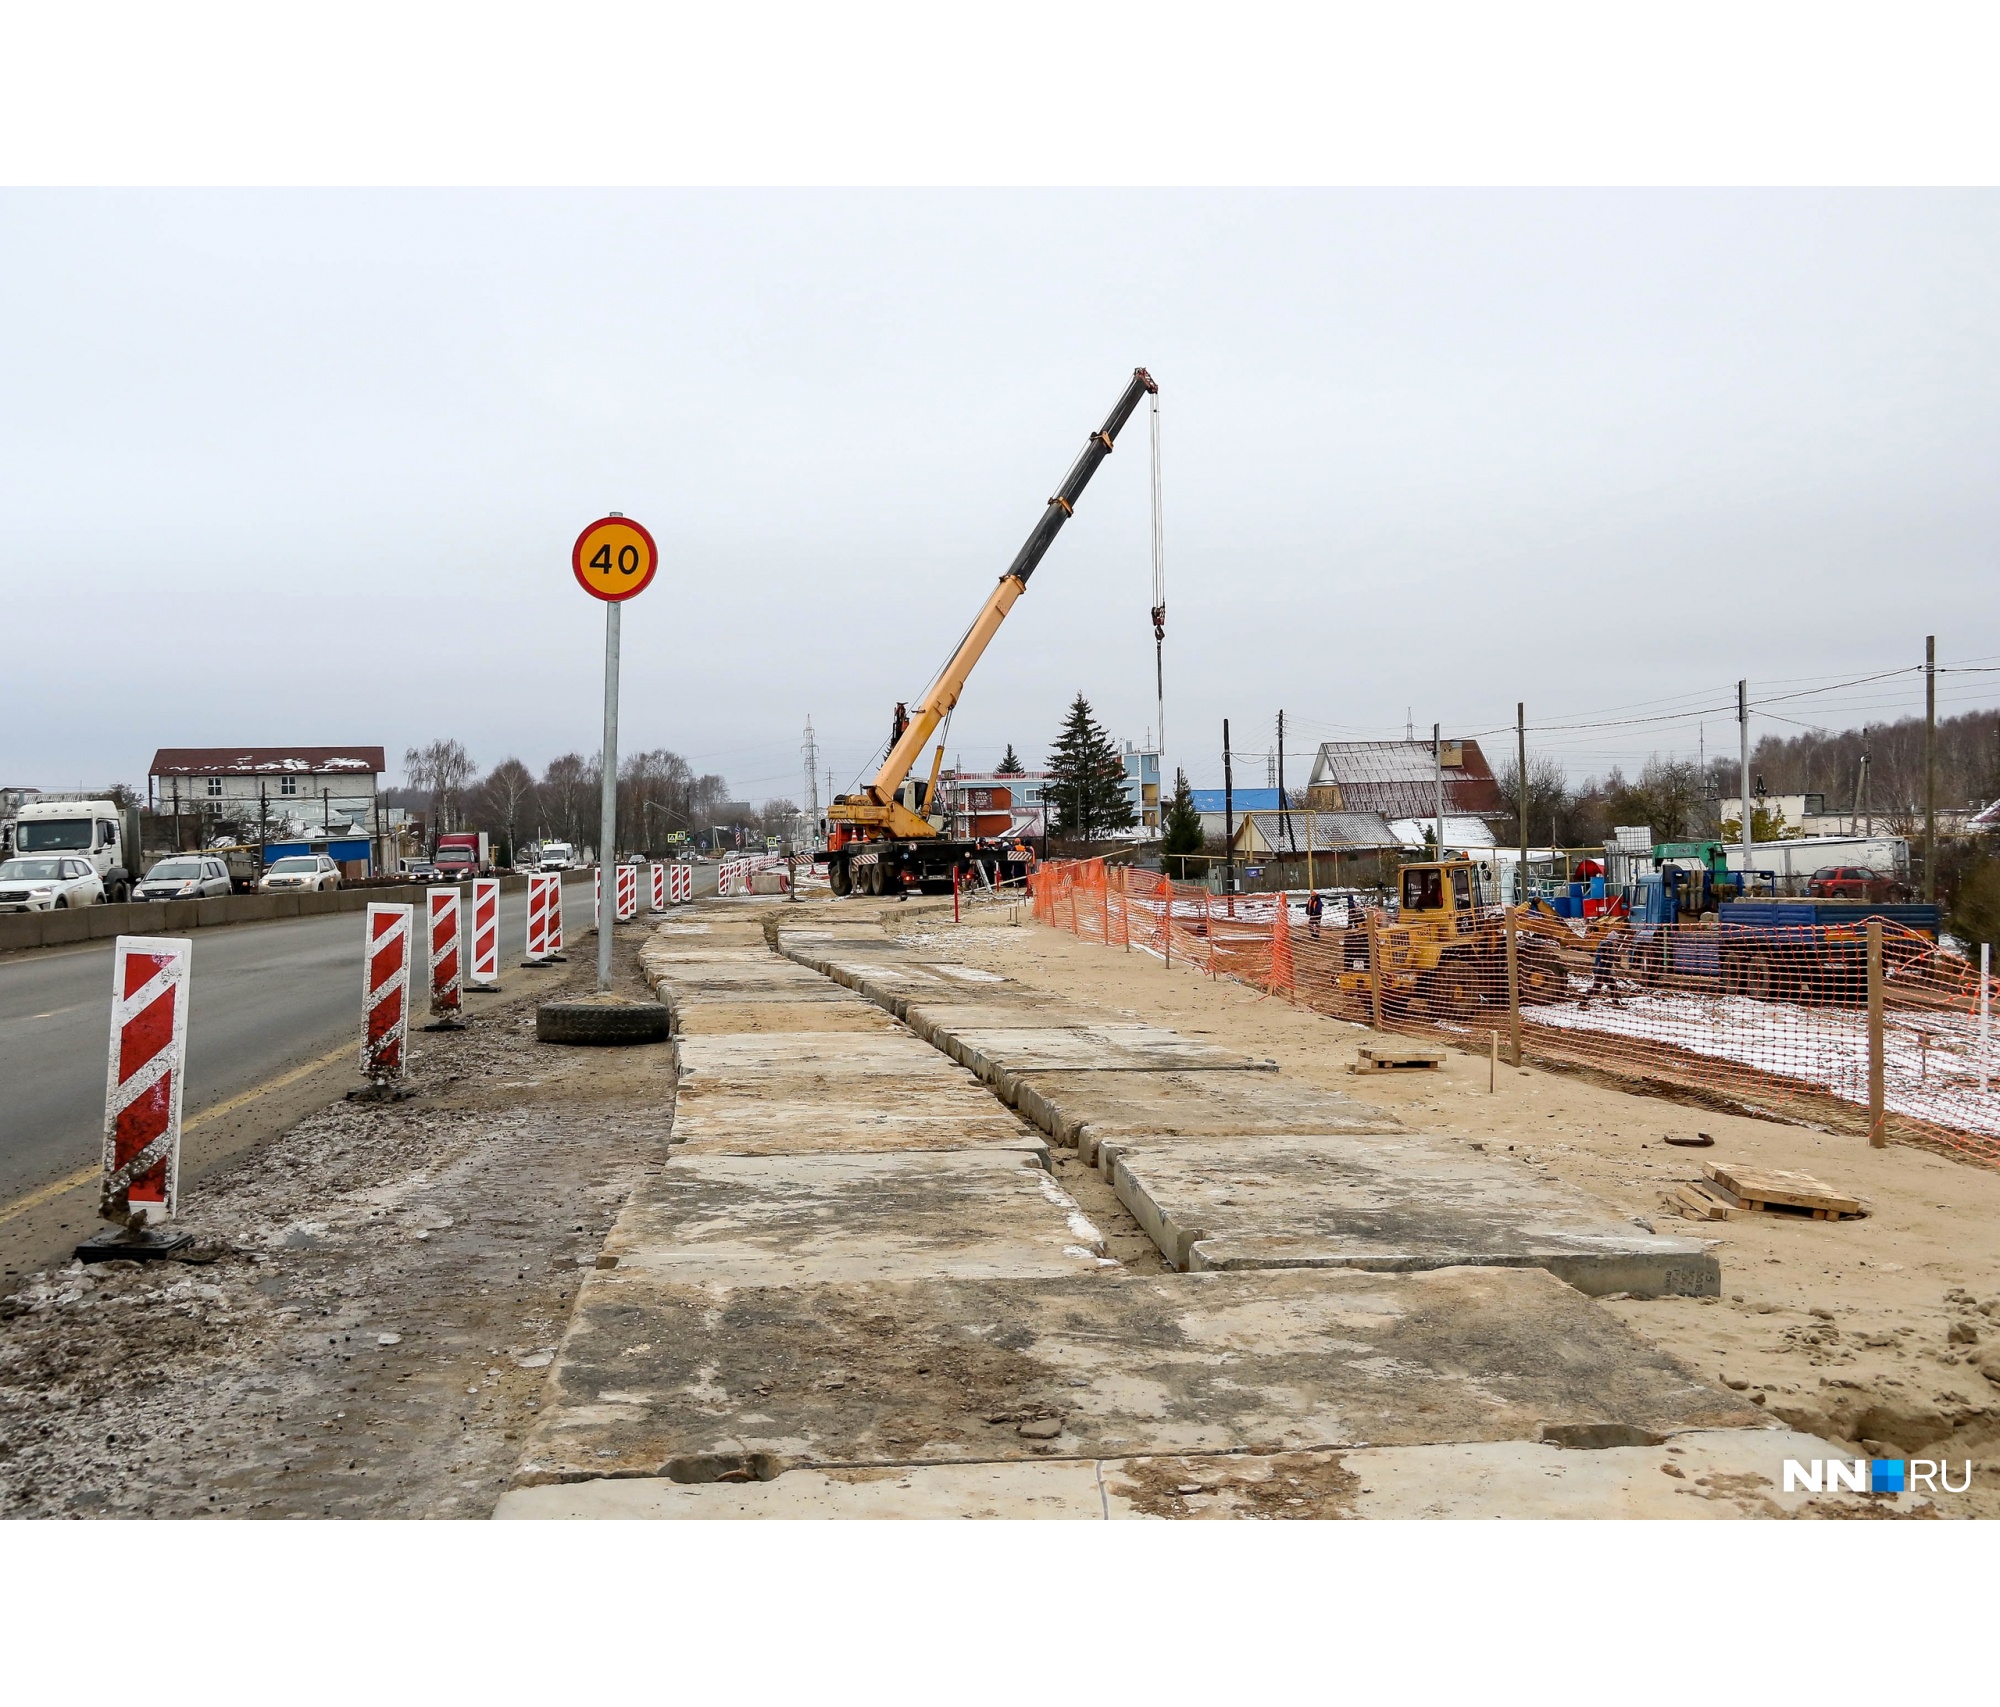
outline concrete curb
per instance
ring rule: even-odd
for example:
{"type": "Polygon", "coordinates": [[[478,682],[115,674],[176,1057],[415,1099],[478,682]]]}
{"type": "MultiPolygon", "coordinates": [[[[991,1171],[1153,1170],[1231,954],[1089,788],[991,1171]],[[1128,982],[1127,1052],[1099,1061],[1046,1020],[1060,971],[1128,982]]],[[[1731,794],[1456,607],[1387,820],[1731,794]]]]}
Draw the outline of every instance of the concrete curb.
{"type": "MultiPolygon", "coordinates": [[[[92,907],[44,913],[0,914],[0,954],[137,934],[179,934],[194,930],[288,918],[362,912],[371,903],[423,905],[426,888],[449,886],[400,885],[363,887],[294,895],[258,894],[179,901],[108,903],[92,907]]],[[[528,884],[525,875],[509,874],[501,876],[502,893],[523,892],[528,884]]],[[[591,873],[565,873],[565,881],[589,881],[591,873]]],[[[469,893],[469,883],[458,884],[461,894],[469,893]]]]}

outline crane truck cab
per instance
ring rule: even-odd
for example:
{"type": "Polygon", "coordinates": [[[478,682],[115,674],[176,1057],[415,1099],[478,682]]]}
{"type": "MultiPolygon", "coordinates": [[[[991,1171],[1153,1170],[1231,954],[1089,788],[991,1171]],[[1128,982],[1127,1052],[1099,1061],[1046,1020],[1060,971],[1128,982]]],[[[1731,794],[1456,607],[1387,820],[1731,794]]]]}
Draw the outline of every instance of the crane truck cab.
{"type": "Polygon", "coordinates": [[[53,800],[43,797],[21,806],[14,827],[14,853],[24,856],[57,854],[83,860],[94,869],[102,883],[106,901],[128,901],[137,863],[136,812],[127,812],[109,799],[53,800]]]}

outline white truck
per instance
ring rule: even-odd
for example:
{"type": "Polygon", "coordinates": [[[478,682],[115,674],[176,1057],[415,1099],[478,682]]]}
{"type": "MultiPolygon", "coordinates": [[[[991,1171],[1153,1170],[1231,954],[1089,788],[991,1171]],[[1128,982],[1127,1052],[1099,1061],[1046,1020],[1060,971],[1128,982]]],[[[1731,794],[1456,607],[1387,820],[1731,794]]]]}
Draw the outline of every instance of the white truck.
{"type": "Polygon", "coordinates": [[[543,871],[568,871],[575,863],[574,848],[569,844],[554,842],[544,842],[540,847],[539,869],[543,871]]]}
{"type": "Polygon", "coordinates": [[[23,856],[58,853],[90,862],[102,882],[107,902],[129,901],[137,864],[137,809],[123,809],[109,799],[54,799],[44,796],[21,806],[12,826],[12,853],[23,856]]]}

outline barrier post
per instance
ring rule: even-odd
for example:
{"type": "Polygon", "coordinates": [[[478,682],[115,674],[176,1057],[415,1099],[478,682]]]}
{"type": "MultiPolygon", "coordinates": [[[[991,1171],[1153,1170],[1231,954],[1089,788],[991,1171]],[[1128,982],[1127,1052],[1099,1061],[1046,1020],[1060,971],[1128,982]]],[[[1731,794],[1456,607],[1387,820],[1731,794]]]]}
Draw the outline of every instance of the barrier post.
{"type": "Polygon", "coordinates": [[[534,967],[548,963],[552,956],[550,939],[552,914],[560,911],[560,874],[530,873],[527,898],[524,967],[534,967]]]}
{"type": "Polygon", "coordinates": [[[602,928],[603,884],[603,866],[600,862],[593,870],[593,930],[601,932],[602,928]]]}
{"type": "Polygon", "coordinates": [[[473,883],[469,990],[480,993],[499,993],[499,943],[498,922],[500,883],[497,878],[478,878],[473,883]]]}
{"type": "Polygon", "coordinates": [[[178,1208],[178,1177],[192,945],[188,940],[123,936],[115,938],[99,1207],[99,1216],[117,1225],[76,1246],[74,1256],[85,1262],[165,1256],[193,1242],[186,1231],[154,1232],[153,1225],[174,1218],[178,1208]]]}
{"type": "Polygon", "coordinates": [[[649,864],[650,886],[650,910],[656,913],[665,912],[667,904],[666,867],[661,862],[653,862],[649,864]]]}
{"type": "Polygon", "coordinates": [[[360,1065],[378,1096],[387,1096],[393,1083],[405,1078],[405,1048],[414,909],[412,905],[372,903],[367,908],[364,971],[364,1015],[360,1065]]]}
{"type": "Polygon", "coordinates": [[[1887,1143],[1885,1113],[1883,953],[1882,925],[1880,917],[1867,920],[1867,973],[1868,1015],[1867,1019],[1869,1115],[1868,1140],[1871,1147],[1885,1147],[1887,1143]]]}
{"type": "Polygon", "coordinates": [[[548,920],[548,958],[553,961],[566,962],[564,935],[564,919],[565,899],[562,873],[553,873],[548,920]]]}
{"type": "Polygon", "coordinates": [[[1509,908],[1505,917],[1505,953],[1512,1064],[1517,1070],[1522,1064],[1522,1044],[1519,999],[1517,920],[1514,910],[1509,908]]]}
{"type": "Polygon", "coordinates": [[[1983,942],[1980,946],[1979,1054],[1981,1063],[1980,1078],[1980,1090],[1982,1097],[1989,1092],[1988,1049],[1990,1030],[1990,944],[1983,942]]]}
{"type": "Polygon", "coordinates": [[[1372,1028],[1379,1033],[1383,1030],[1383,974],[1380,931],[1377,919],[1372,909],[1368,909],[1365,914],[1367,922],[1368,959],[1370,974],[1372,1028]]]}
{"type": "Polygon", "coordinates": [[[426,892],[427,930],[430,1005],[434,1018],[425,1028],[431,1032],[464,1029],[461,1000],[460,893],[454,886],[429,888],[426,892]]]}
{"type": "Polygon", "coordinates": [[[615,914],[617,922],[627,922],[636,917],[638,898],[638,875],[636,866],[622,864],[614,867],[616,874],[615,914]]]}

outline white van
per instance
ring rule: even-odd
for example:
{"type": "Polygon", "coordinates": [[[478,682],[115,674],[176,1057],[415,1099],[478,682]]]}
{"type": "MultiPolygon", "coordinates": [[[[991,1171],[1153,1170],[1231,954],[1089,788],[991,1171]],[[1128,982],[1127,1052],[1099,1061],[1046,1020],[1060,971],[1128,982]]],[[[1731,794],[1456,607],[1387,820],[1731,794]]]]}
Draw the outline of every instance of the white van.
{"type": "Polygon", "coordinates": [[[566,871],[572,868],[575,862],[574,850],[571,845],[558,842],[546,842],[541,845],[539,867],[543,871],[566,871]]]}

